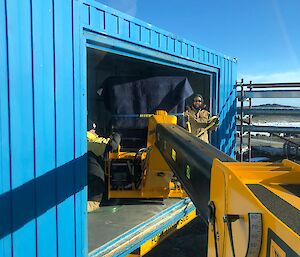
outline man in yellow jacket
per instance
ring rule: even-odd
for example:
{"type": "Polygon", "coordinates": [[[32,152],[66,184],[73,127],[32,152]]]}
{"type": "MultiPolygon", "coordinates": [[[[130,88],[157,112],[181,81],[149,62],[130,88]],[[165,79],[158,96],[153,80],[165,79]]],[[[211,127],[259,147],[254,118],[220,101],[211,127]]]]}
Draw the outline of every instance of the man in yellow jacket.
{"type": "Polygon", "coordinates": [[[200,94],[197,94],[193,99],[193,103],[192,105],[187,107],[186,115],[188,119],[188,125],[191,133],[207,143],[209,143],[208,131],[216,129],[217,125],[217,121],[216,122],[215,120],[215,125],[211,126],[210,125],[211,121],[210,117],[210,113],[204,108],[206,107],[203,98],[200,94]]]}
{"type": "Polygon", "coordinates": [[[96,210],[100,205],[105,188],[105,177],[103,167],[104,157],[107,152],[116,150],[120,142],[120,135],[116,133],[113,134],[108,138],[101,137],[97,135],[96,130],[96,124],[90,121],[88,121],[87,141],[88,145],[88,212],[96,210]]]}

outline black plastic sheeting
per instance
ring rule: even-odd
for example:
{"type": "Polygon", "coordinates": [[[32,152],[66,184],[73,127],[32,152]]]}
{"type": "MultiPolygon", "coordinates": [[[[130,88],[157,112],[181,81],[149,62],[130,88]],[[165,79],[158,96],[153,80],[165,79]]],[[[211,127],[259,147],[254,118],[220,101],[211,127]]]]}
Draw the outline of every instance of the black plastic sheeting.
{"type": "Polygon", "coordinates": [[[183,126],[183,118],[181,114],[185,111],[185,100],[193,94],[193,91],[187,77],[171,76],[161,76],[159,77],[150,77],[146,78],[134,77],[109,77],[104,83],[102,94],[107,109],[111,112],[112,116],[111,125],[114,130],[123,129],[145,129],[148,124],[148,118],[135,117],[140,114],[154,114],[156,110],[165,110],[171,114],[178,114],[178,124],[183,126]]]}

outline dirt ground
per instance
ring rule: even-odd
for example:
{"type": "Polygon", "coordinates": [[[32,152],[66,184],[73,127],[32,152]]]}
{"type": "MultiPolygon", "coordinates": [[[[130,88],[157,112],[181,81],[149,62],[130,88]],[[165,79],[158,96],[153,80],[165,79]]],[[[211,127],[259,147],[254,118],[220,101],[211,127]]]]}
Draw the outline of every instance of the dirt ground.
{"type": "Polygon", "coordinates": [[[149,253],[145,257],[162,257],[166,256],[179,257],[206,257],[207,241],[206,230],[206,226],[203,221],[198,217],[192,221],[187,225],[180,230],[170,236],[163,241],[149,253]]]}

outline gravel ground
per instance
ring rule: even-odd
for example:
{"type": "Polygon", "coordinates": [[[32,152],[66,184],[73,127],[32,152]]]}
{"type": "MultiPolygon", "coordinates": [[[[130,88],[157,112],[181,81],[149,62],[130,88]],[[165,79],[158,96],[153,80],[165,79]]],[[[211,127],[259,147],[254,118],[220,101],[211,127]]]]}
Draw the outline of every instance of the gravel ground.
{"type": "Polygon", "coordinates": [[[148,257],[160,257],[164,256],[181,257],[206,257],[207,242],[206,229],[206,225],[201,221],[199,217],[197,217],[187,225],[167,238],[163,241],[161,243],[145,256],[148,257]]]}

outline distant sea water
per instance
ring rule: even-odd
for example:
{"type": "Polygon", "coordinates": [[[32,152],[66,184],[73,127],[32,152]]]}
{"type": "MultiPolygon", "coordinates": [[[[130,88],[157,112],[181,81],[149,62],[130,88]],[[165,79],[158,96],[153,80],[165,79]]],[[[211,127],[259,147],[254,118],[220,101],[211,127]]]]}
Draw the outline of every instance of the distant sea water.
{"type": "Polygon", "coordinates": [[[253,125],[266,126],[284,127],[300,127],[300,122],[295,122],[279,121],[274,122],[276,121],[272,122],[252,122],[253,125]]]}
{"type": "Polygon", "coordinates": [[[287,127],[300,127],[300,117],[298,116],[271,116],[273,115],[265,116],[261,115],[253,118],[252,123],[253,125],[268,126],[287,127]]]}

